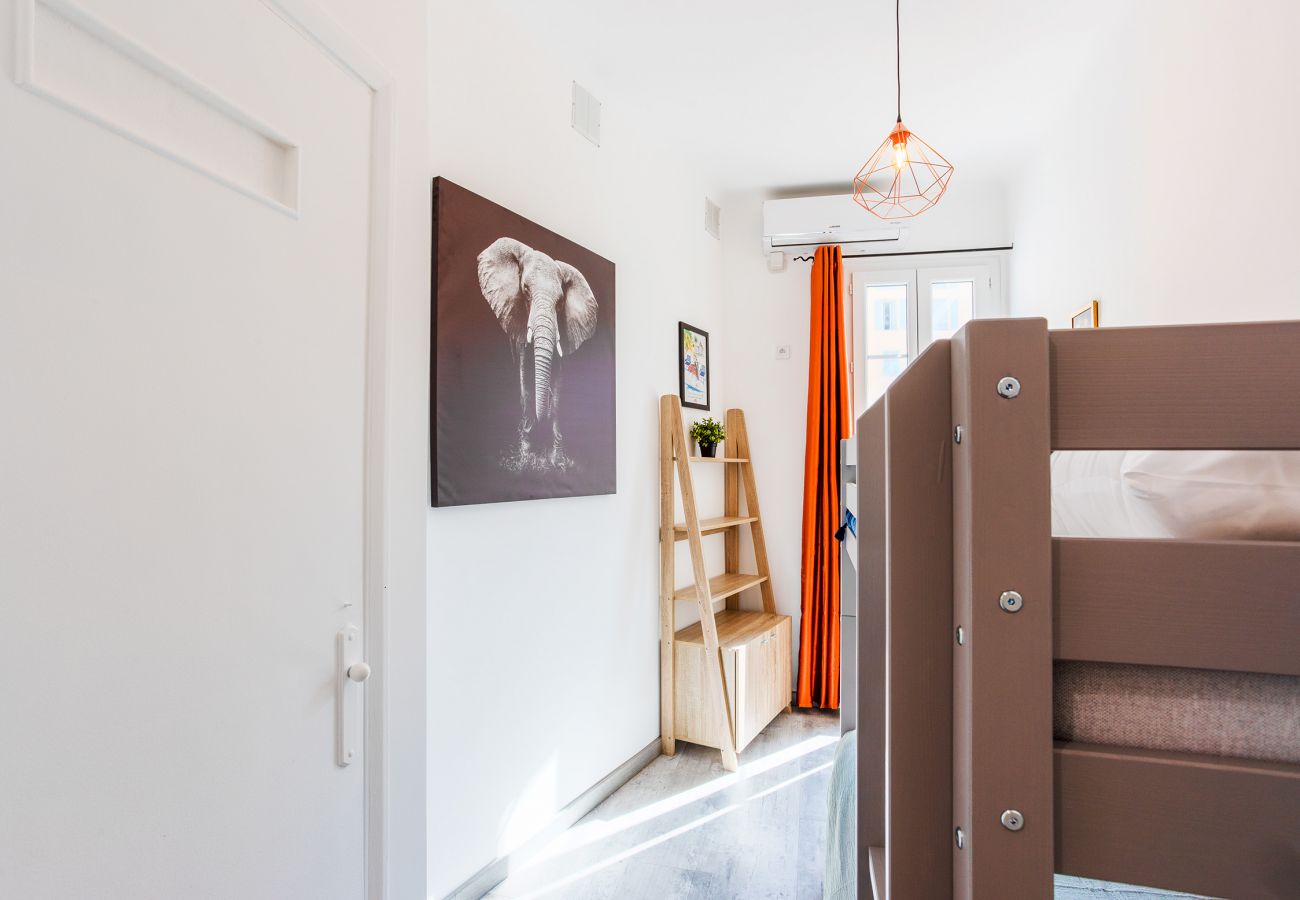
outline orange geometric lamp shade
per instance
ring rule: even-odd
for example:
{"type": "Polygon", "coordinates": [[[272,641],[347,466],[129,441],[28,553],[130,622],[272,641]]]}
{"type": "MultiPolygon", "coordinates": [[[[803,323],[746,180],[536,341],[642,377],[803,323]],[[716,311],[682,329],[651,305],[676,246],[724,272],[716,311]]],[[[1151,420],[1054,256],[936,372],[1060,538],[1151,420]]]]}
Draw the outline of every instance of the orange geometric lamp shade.
{"type": "Polygon", "coordinates": [[[862,207],[882,219],[893,220],[913,217],[935,205],[945,192],[955,168],[941,155],[917,135],[907,130],[901,120],[854,177],[853,199],[862,207]]]}

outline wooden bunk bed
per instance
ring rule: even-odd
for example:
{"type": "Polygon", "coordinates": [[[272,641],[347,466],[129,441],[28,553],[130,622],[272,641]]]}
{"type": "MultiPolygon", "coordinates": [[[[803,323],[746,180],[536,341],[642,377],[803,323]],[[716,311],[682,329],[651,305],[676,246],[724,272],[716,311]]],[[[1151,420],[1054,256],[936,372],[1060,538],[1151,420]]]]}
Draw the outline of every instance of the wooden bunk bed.
{"type": "Polygon", "coordinates": [[[1049,458],[1054,449],[1300,449],[1300,322],[1050,331],[1040,319],[980,320],[928,348],[858,421],[859,567],[857,745],[859,896],[876,898],[1050,898],[1054,872],[1242,900],[1300,896],[1300,764],[1053,740],[1053,667],[1062,660],[1300,676],[1300,543],[1242,541],[1052,539],[1049,458]]]}

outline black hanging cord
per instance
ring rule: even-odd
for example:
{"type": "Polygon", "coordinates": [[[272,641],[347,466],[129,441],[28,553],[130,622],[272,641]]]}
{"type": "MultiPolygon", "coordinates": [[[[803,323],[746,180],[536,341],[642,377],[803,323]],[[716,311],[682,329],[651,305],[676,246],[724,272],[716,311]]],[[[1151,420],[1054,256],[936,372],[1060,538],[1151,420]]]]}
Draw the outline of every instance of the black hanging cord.
{"type": "Polygon", "coordinates": [[[897,93],[896,100],[897,122],[901,123],[901,37],[900,18],[899,13],[901,0],[896,0],[896,81],[897,93]]]}

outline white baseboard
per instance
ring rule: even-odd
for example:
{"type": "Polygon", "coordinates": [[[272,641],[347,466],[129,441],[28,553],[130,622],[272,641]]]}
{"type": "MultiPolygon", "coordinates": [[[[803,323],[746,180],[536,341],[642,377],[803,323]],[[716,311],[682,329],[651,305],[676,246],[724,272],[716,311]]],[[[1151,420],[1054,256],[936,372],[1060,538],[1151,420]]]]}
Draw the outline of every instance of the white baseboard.
{"type": "Polygon", "coordinates": [[[512,853],[496,859],[480,870],[447,895],[446,900],[478,900],[507,878],[511,870],[511,863],[526,859],[601,803],[659,756],[661,752],[661,740],[657,736],[653,741],[559,811],[547,826],[512,853]]]}

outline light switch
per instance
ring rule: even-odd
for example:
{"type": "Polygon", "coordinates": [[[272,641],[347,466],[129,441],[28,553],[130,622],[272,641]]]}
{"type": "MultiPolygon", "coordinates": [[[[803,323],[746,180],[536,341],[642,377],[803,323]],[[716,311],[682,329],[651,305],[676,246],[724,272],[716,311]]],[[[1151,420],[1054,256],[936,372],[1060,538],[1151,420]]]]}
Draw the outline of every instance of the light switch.
{"type": "Polygon", "coordinates": [[[776,349],[776,359],[781,360],[787,360],[791,358],[791,346],[787,344],[785,345],[779,345],[776,349]]]}

